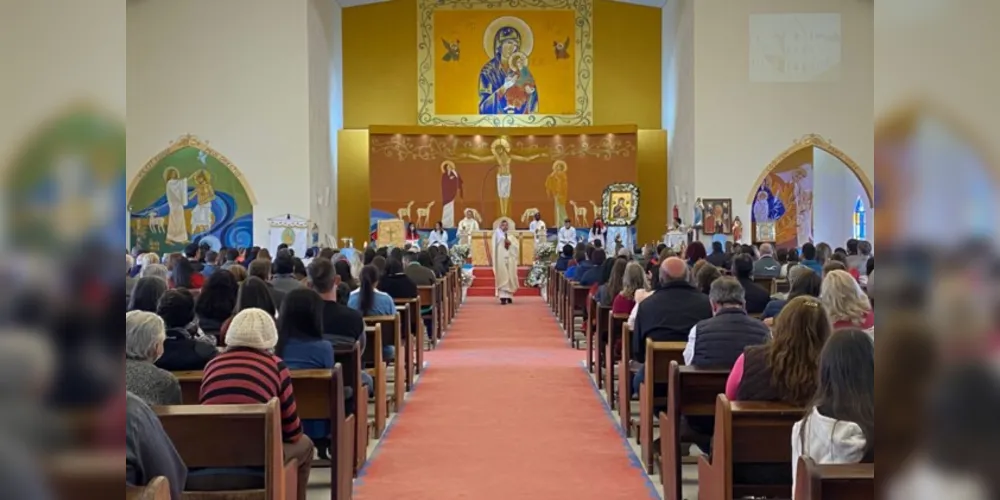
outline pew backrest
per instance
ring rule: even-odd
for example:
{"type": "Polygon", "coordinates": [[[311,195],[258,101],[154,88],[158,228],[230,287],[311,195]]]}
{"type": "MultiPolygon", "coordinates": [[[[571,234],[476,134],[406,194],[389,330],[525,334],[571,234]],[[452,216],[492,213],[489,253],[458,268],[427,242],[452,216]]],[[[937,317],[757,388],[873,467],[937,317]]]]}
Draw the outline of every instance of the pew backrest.
{"type": "Polygon", "coordinates": [[[795,500],[873,500],[875,496],[875,464],[819,465],[811,458],[801,457],[798,463],[797,471],[795,500]]]}

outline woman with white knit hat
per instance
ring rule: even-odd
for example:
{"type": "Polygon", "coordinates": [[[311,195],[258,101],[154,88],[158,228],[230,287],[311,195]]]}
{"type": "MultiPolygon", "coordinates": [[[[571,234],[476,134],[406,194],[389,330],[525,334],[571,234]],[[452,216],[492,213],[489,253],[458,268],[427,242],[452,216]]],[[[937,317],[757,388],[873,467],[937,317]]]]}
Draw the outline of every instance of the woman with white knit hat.
{"type": "MultiPolygon", "coordinates": [[[[269,313],[257,308],[250,308],[240,312],[231,320],[226,337],[227,350],[206,364],[200,394],[201,404],[264,404],[274,398],[279,398],[282,411],[281,417],[285,459],[296,458],[299,465],[298,476],[298,498],[302,500],[306,498],[309,474],[314,453],[313,442],[303,434],[295,403],[290,373],[283,360],[272,354],[278,339],[275,321],[269,313]]],[[[189,478],[188,489],[219,491],[234,489],[245,489],[245,477],[207,476],[192,488],[189,478]],[[244,481],[234,485],[234,481],[244,481]]]]}

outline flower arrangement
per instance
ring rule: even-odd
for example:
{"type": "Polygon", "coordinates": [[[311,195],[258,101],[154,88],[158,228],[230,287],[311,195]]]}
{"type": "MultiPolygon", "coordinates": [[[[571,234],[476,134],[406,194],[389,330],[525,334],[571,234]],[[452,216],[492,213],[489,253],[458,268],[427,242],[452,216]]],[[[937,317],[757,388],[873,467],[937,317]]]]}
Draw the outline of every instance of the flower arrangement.
{"type": "Polygon", "coordinates": [[[555,245],[547,244],[539,245],[535,250],[535,259],[526,280],[527,287],[544,288],[547,283],[548,277],[548,269],[556,253],[555,245]]]}
{"type": "Polygon", "coordinates": [[[472,269],[463,269],[461,272],[461,285],[463,288],[467,288],[471,287],[475,279],[472,269]]]}
{"type": "Polygon", "coordinates": [[[450,256],[453,264],[461,265],[467,262],[471,253],[471,248],[467,245],[458,244],[451,247],[450,252],[450,256]]]}

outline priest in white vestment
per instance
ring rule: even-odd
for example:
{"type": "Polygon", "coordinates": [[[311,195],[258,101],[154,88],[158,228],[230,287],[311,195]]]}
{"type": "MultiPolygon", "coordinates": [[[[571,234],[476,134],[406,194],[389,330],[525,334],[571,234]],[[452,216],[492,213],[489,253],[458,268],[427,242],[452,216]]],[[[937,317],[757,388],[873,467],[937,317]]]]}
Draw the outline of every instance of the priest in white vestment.
{"type": "Polygon", "coordinates": [[[502,305],[513,303],[513,298],[519,286],[518,278],[519,249],[515,235],[509,233],[509,226],[507,221],[503,221],[498,229],[494,232],[493,243],[493,251],[494,255],[493,264],[496,286],[496,294],[500,299],[502,305]]]}
{"type": "Polygon", "coordinates": [[[540,213],[536,212],[534,215],[534,219],[530,225],[530,230],[534,236],[535,246],[536,250],[547,243],[547,227],[543,220],[540,213]]]}
{"type": "Polygon", "coordinates": [[[459,244],[469,246],[471,247],[473,234],[481,229],[480,228],[478,222],[474,217],[472,210],[466,210],[464,219],[458,224],[457,232],[459,244]]]}

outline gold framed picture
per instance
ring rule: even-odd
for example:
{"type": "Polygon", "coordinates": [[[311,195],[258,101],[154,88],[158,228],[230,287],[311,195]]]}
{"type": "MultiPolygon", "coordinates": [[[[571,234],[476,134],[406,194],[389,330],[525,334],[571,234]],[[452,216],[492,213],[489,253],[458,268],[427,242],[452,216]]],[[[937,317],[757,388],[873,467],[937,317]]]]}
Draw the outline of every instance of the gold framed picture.
{"type": "Polygon", "coordinates": [[[383,220],[379,220],[377,226],[377,238],[376,243],[377,247],[403,248],[405,245],[405,222],[401,219],[387,219],[383,220]]]}
{"type": "Polygon", "coordinates": [[[601,217],[608,226],[632,226],[638,218],[639,200],[639,190],[635,184],[627,183],[620,183],[607,186],[603,194],[603,204],[601,217]]]}

